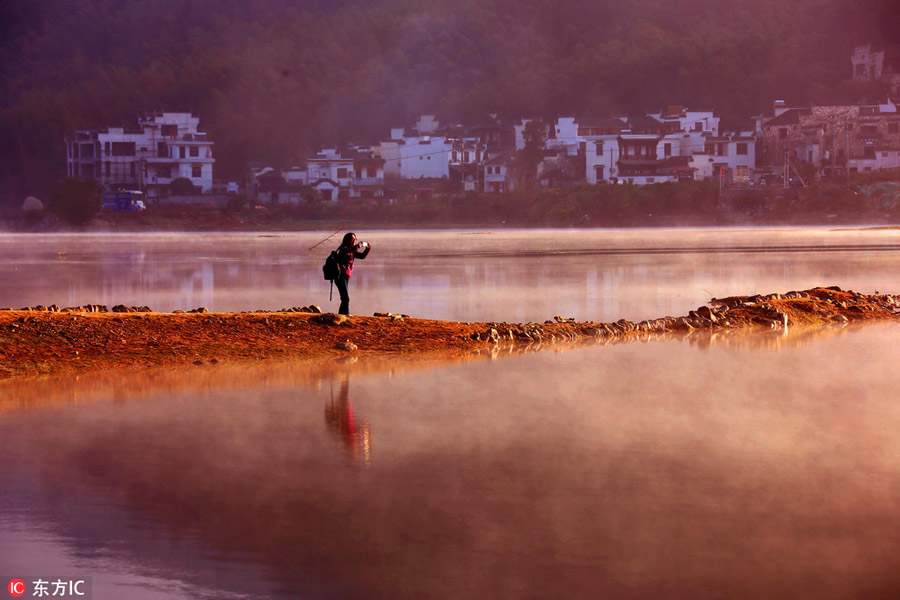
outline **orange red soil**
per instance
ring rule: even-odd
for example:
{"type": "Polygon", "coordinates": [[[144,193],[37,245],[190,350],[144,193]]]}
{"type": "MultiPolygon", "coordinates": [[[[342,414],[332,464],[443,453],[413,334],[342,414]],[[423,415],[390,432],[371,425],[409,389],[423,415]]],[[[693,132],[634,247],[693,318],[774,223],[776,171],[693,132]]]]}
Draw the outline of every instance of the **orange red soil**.
{"type": "Polygon", "coordinates": [[[419,359],[439,359],[477,353],[501,344],[531,345],[599,338],[620,338],[674,332],[714,331],[785,327],[900,317],[900,296],[866,295],[831,287],[782,294],[716,299],[682,317],[667,317],[635,323],[624,320],[613,323],[578,322],[560,317],[544,323],[467,323],[410,318],[397,315],[343,317],[306,312],[209,313],[87,312],[81,308],[54,310],[0,310],[0,378],[69,373],[100,369],[140,369],[158,365],[202,364],[273,358],[327,359],[351,356],[400,356],[419,359]]]}

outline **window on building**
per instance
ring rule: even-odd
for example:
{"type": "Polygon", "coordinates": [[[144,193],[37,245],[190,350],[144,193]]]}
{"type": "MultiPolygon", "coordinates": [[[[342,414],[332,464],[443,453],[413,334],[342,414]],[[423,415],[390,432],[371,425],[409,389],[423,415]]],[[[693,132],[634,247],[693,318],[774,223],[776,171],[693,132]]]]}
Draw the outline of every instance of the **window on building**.
{"type": "Polygon", "coordinates": [[[694,123],[694,131],[695,131],[699,132],[703,130],[703,123],[698,121],[694,123]]]}
{"type": "Polygon", "coordinates": [[[195,146],[190,146],[189,149],[189,156],[192,157],[199,157],[199,147],[195,146]]]}
{"type": "Polygon", "coordinates": [[[112,142],[111,146],[112,156],[136,156],[136,146],[134,142],[112,142]]]}
{"type": "Polygon", "coordinates": [[[157,177],[162,178],[171,178],[171,166],[160,166],[162,165],[156,167],[157,177]]]}
{"type": "Polygon", "coordinates": [[[94,148],[93,144],[83,144],[81,150],[81,158],[94,158],[94,148]]]}
{"type": "Polygon", "coordinates": [[[665,143],[664,146],[664,155],[668,157],[669,156],[671,156],[672,151],[672,147],[671,143],[665,143]]]}
{"type": "Polygon", "coordinates": [[[366,170],[367,177],[372,178],[378,177],[377,176],[377,169],[374,167],[368,167],[366,170]]]}
{"type": "Polygon", "coordinates": [[[779,128],[779,138],[782,139],[786,139],[787,135],[787,128],[781,127],[783,128],[779,128]]]}
{"type": "Polygon", "coordinates": [[[130,169],[130,176],[133,180],[136,176],[136,164],[138,163],[132,162],[129,163],[130,169]]]}
{"type": "Polygon", "coordinates": [[[109,178],[111,175],[111,163],[107,161],[107,162],[104,163],[105,177],[109,178]]]}
{"type": "Polygon", "coordinates": [[[107,157],[111,155],[111,146],[110,142],[105,142],[104,145],[104,153],[107,157]]]}
{"type": "Polygon", "coordinates": [[[872,135],[877,134],[878,130],[877,126],[873,125],[862,125],[860,131],[861,135],[872,135]]]}
{"type": "Polygon", "coordinates": [[[173,124],[165,124],[161,126],[161,135],[165,137],[170,137],[172,138],[177,137],[178,130],[177,125],[173,124]]]}
{"type": "Polygon", "coordinates": [[[159,142],[157,145],[157,158],[168,158],[168,148],[166,142],[159,142]]]}
{"type": "Polygon", "coordinates": [[[348,171],[346,167],[341,167],[337,168],[337,177],[340,179],[344,179],[348,177],[348,171]]]}
{"type": "Polygon", "coordinates": [[[194,164],[196,165],[192,165],[192,178],[197,179],[201,178],[202,176],[202,165],[200,165],[194,164]]]}
{"type": "Polygon", "coordinates": [[[728,154],[728,149],[727,144],[723,143],[718,143],[716,148],[717,152],[716,151],[717,156],[727,156],[728,154]]]}
{"type": "Polygon", "coordinates": [[[736,154],[739,155],[747,155],[748,153],[748,144],[746,143],[737,143],[736,146],[736,154]]]}

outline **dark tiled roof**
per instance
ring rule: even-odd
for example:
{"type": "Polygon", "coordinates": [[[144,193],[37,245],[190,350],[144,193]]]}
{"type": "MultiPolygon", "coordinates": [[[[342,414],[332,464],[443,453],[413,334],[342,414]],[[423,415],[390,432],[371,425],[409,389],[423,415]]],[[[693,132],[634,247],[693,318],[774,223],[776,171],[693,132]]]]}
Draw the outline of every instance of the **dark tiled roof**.
{"type": "Polygon", "coordinates": [[[508,164],[511,159],[511,155],[508,153],[502,153],[489,159],[484,163],[487,165],[501,165],[508,164]]]}
{"type": "Polygon", "coordinates": [[[799,117],[802,115],[807,115],[811,114],[811,109],[807,108],[801,109],[789,109],[777,117],[763,123],[763,127],[777,126],[794,125],[800,124],[799,117]]]}
{"type": "Polygon", "coordinates": [[[663,160],[661,166],[668,168],[677,168],[688,167],[692,157],[686,156],[672,156],[663,160]]]}
{"type": "Polygon", "coordinates": [[[628,119],[628,123],[633,126],[650,127],[661,127],[662,123],[656,119],[647,115],[638,115],[634,116],[630,116],[628,119]]]}

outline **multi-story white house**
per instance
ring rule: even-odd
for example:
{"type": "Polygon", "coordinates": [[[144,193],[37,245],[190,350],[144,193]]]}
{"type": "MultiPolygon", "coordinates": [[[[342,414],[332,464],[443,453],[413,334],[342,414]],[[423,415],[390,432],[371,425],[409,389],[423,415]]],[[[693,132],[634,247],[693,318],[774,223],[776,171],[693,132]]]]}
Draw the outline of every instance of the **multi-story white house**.
{"type": "Polygon", "coordinates": [[[108,189],[141,189],[150,199],[168,196],[169,184],[176,178],[186,178],[203,192],[211,192],[213,185],[213,143],[206,134],[198,131],[199,119],[191,114],[162,112],[140,118],[135,126],[76,131],[66,138],[67,154],[67,175],[73,177],[94,178],[108,189]]]}
{"type": "Polygon", "coordinates": [[[406,132],[401,128],[391,129],[391,140],[380,142],[378,153],[385,161],[384,170],[386,175],[392,175],[405,179],[448,178],[452,145],[445,136],[438,135],[422,134],[417,131],[406,132]]]}
{"type": "Polygon", "coordinates": [[[621,119],[604,117],[606,118],[591,118],[579,119],[578,134],[583,141],[585,160],[585,178],[588,183],[592,184],[615,181],[618,174],[619,148],[618,138],[627,127],[621,119]]]}
{"type": "Polygon", "coordinates": [[[706,148],[705,153],[712,165],[713,170],[712,177],[724,177],[731,183],[746,185],[750,183],[756,166],[756,137],[749,132],[731,133],[720,136],[711,136],[706,139],[706,148]]]}

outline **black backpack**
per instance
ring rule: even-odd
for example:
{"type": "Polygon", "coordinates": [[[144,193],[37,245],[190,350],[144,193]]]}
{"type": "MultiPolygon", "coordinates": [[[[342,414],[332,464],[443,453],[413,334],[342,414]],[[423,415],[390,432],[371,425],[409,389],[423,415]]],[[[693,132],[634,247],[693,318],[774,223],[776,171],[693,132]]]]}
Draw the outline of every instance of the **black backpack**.
{"type": "Polygon", "coordinates": [[[332,251],[330,255],[326,259],[322,268],[324,279],[328,281],[333,281],[339,278],[340,274],[340,267],[338,261],[338,256],[337,251],[332,251]]]}

